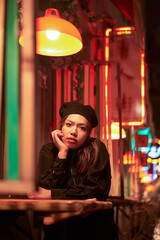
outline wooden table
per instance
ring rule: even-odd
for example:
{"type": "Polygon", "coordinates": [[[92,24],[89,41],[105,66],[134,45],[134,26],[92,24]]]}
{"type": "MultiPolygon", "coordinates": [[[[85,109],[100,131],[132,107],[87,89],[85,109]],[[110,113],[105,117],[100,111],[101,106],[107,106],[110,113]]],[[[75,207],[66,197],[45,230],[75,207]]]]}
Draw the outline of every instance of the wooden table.
{"type": "Polygon", "coordinates": [[[80,215],[80,216],[84,217],[96,211],[110,209],[112,208],[112,203],[107,201],[98,201],[94,199],[80,200],[41,200],[35,199],[37,200],[29,199],[0,199],[0,211],[6,210],[10,211],[14,210],[19,211],[28,211],[30,210],[36,212],[40,212],[44,217],[44,222],[45,224],[56,223],[60,221],[62,221],[71,217],[80,215]]]}
{"type": "MultiPolygon", "coordinates": [[[[24,212],[31,217],[31,221],[32,235],[34,240],[41,240],[42,231],[41,228],[41,223],[48,225],[66,221],[66,220],[75,216],[80,216],[83,218],[97,211],[106,210],[112,208],[112,203],[108,201],[97,201],[96,199],[78,200],[51,200],[45,199],[47,200],[35,199],[14,199],[12,198],[8,199],[0,199],[0,211],[2,214],[4,216],[12,214],[12,212],[20,212],[20,211],[24,212]]],[[[24,238],[31,239],[28,232],[29,231],[18,225],[15,226],[19,229],[19,234],[23,234],[24,238]]],[[[21,221],[20,224],[21,225],[21,221]]]]}

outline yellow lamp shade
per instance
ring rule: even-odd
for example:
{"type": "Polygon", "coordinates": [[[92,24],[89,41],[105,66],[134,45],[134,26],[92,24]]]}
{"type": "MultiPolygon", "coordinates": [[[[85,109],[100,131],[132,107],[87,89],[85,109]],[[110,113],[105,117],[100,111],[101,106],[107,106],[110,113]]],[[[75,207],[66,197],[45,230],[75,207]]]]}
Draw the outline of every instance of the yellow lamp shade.
{"type": "MultiPolygon", "coordinates": [[[[41,55],[54,56],[66,56],[74,54],[80,51],[83,47],[81,35],[79,31],[73,24],[68,21],[61,18],[60,18],[58,10],[52,8],[48,8],[50,9],[47,9],[44,17],[40,17],[36,19],[36,53],[41,55]]],[[[22,30],[19,40],[20,45],[23,46],[23,32],[22,30]]]]}

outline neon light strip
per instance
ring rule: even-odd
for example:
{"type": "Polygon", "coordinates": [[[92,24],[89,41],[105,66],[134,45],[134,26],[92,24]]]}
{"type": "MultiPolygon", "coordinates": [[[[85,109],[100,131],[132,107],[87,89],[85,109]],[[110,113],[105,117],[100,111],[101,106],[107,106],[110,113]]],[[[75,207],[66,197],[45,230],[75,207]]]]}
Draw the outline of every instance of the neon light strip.
{"type": "Polygon", "coordinates": [[[144,122],[145,112],[145,85],[144,78],[145,74],[144,59],[144,52],[142,52],[141,55],[141,92],[142,100],[141,105],[142,115],[142,119],[141,124],[145,123],[144,122]]]}
{"type": "Polygon", "coordinates": [[[17,5],[16,1],[8,0],[7,3],[6,29],[6,56],[5,63],[6,85],[6,108],[7,130],[8,152],[8,171],[7,176],[8,180],[18,180],[19,174],[19,127],[18,129],[19,123],[19,100],[18,102],[19,96],[19,69],[18,38],[18,31],[17,18],[18,12],[17,5]],[[17,32],[15,30],[17,26],[17,32]]]}
{"type": "MultiPolygon", "coordinates": [[[[145,114],[145,84],[144,80],[145,72],[144,53],[143,51],[141,54],[141,108],[142,118],[140,122],[122,122],[122,125],[125,126],[139,126],[144,124],[145,114]]],[[[115,31],[117,35],[130,34],[131,34],[134,29],[135,31],[135,28],[133,27],[123,27],[121,28],[115,28],[114,31],[115,31]]],[[[109,36],[111,31],[112,31],[111,29],[107,29],[106,32],[106,44],[105,51],[106,61],[109,61],[109,36]]],[[[108,66],[106,65],[106,100],[106,113],[108,113],[107,96],[107,91],[108,73],[108,66]]],[[[114,124],[119,125],[119,122],[114,122],[114,124]]],[[[107,115],[106,118],[108,117],[107,115]]]]}
{"type": "Polygon", "coordinates": [[[134,132],[134,128],[132,125],[131,130],[131,146],[133,154],[134,157],[135,155],[135,141],[134,132]]]}
{"type": "Polygon", "coordinates": [[[139,129],[138,132],[139,135],[148,135],[148,146],[146,147],[139,147],[138,150],[139,151],[146,153],[148,153],[148,152],[151,147],[152,139],[152,137],[149,126],[148,128],[144,129],[139,129]]]}
{"type": "MultiPolygon", "coordinates": [[[[107,122],[106,127],[106,134],[108,134],[108,73],[109,69],[107,64],[106,63],[105,70],[105,93],[106,109],[106,124],[107,122]]],[[[108,61],[109,61],[109,35],[112,30],[113,29],[107,29],[105,34],[106,36],[106,40],[105,55],[105,60],[108,61]]]]}
{"type": "Polygon", "coordinates": [[[117,32],[119,31],[120,33],[121,31],[123,35],[124,33],[123,32],[128,31],[132,31],[136,29],[133,27],[120,27],[118,28],[113,29],[117,32]]]}
{"type": "Polygon", "coordinates": [[[138,129],[138,134],[141,135],[148,135],[150,132],[150,127],[143,129],[138,129]]]}

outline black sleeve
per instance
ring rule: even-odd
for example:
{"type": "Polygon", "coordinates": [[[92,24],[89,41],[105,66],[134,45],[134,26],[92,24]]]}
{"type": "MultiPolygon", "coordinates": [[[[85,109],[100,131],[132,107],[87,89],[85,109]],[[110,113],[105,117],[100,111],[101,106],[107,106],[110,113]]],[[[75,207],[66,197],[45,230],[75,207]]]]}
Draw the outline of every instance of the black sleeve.
{"type": "Polygon", "coordinates": [[[41,148],[39,155],[39,177],[38,175],[39,186],[47,189],[56,188],[60,188],[64,187],[66,181],[67,175],[67,170],[66,172],[67,166],[67,160],[65,159],[59,159],[57,155],[58,153],[58,149],[52,144],[54,143],[48,143],[41,148]]]}
{"type": "Polygon", "coordinates": [[[104,144],[99,139],[98,143],[99,149],[98,156],[98,160],[96,164],[92,163],[89,167],[86,173],[82,176],[81,181],[77,184],[75,185],[73,184],[63,189],[52,189],[51,193],[53,199],[80,199],[97,198],[97,200],[106,200],[107,197],[110,189],[111,181],[111,173],[109,155],[107,150],[104,144]]]}

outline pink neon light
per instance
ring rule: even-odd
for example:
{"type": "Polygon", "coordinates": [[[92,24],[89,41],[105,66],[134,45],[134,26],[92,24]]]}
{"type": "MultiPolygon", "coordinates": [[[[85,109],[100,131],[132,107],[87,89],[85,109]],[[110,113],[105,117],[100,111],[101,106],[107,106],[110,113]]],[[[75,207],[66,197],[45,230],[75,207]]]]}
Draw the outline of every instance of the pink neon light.
{"type": "MultiPolygon", "coordinates": [[[[144,50],[141,54],[141,112],[142,120],[139,122],[122,122],[122,125],[129,126],[137,126],[142,125],[144,124],[145,116],[145,84],[144,80],[145,72],[144,52],[144,50]]],[[[134,29],[135,31],[135,28],[133,27],[121,27],[119,28],[115,28],[114,31],[115,31],[117,35],[127,34],[131,34],[134,29]]],[[[106,32],[106,46],[105,51],[106,61],[110,60],[109,59],[109,38],[108,38],[112,30],[111,29],[107,29],[106,32]]],[[[108,81],[108,74],[109,68],[108,70],[108,65],[106,65],[105,78],[106,76],[106,92],[105,90],[106,98],[106,116],[108,112],[107,94],[107,90],[108,86],[107,87],[108,81]]],[[[119,122],[114,122],[114,124],[119,125],[119,122]]],[[[108,117],[107,115],[106,117],[108,117]]]]}

